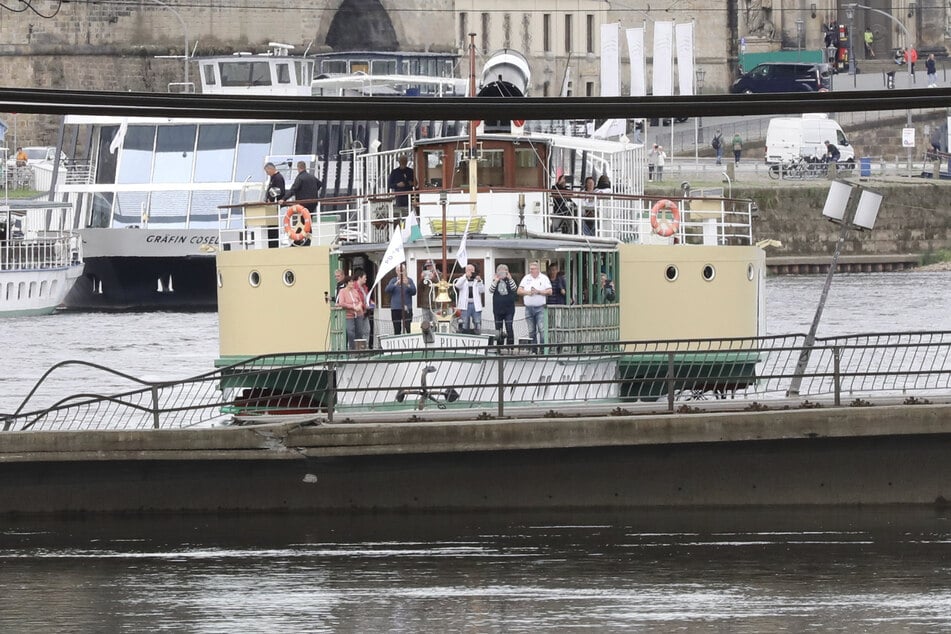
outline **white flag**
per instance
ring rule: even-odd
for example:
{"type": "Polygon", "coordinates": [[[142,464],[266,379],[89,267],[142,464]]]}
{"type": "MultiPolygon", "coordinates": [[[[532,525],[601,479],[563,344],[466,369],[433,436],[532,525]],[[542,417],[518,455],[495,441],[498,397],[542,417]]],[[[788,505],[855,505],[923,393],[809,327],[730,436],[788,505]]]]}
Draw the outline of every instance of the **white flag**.
{"type": "Polygon", "coordinates": [[[653,71],[653,88],[652,95],[657,96],[671,96],[673,92],[673,70],[672,66],[673,44],[673,22],[667,21],[656,21],[654,26],[653,71]]]}
{"type": "Polygon", "coordinates": [[[676,42],[676,48],[679,90],[681,95],[694,95],[694,90],[694,22],[675,24],[676,42]]]}
{"type": "Polygon", "coordinates": [[[403,241],[402,231],[394,228],[390,241],[379,267],[373,286],[371,287],[370,292],[377,286],[385,275],[396,268],[398,264],[405,262],[405,255],[403,241]]]}
{"type": "Polygon", "coordinates": [[[108,148],[111,154],[115,154],[118,149],[123,144],[127,129],[129,124],[124,120],[120,125],[108,148]]]}
{"type": "Polygon", "coordinates": [[[421,237],[418,220],[415,211],[411,209],[406,219],[402,233],[403,242],[412,242],[421,237]]]}
{"type": "Polygon", "coordinates": [[[620,70],[619,47],[619,24],[615,23],[601,24],[601,96],[607,97],[620,96],[620,70]]]}
{"type": "Polygon", "coordinates": [[[645,96],[647,93],[646,89],[645,68],[644,28],[639,27],[626,30],[629,51],[630,63],[630,96],[645,96]]]}
{"type": "Polygon", "coordinates": [[[460,268],[464,270],[468,263],[467,244],[467,239],[470,220],[471,222],[471,215],[467,222],[465,230],[456,255],[456,260],[460,268]]]}

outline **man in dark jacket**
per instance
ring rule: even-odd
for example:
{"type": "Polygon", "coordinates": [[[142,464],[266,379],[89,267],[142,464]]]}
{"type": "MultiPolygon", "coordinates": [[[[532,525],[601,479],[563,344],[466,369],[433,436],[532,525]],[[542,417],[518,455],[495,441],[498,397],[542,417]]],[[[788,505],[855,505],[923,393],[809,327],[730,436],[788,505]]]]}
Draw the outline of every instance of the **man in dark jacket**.
{"type": "Polygon", "coordinates": [[[307,171],[306,163],[300,160],[297,164],[298,174],[292,186],[287,190],[285,200],[279,201],[283,204],[286,199],[293,198],[298,201],[307,200],[311,200],[315,202],[300,203],[313,214],[316,210],[317,205],[316,200],[319,196],[320,191],[323,187],[323,183],[318,178],[307,171]]]}
{"type": "Polygon", "coordinates": [[[286,188],[285,181],[283,176],[272,162],[267,162],[264,168],[266,173],[269,177],[265,198],[266,202],[276,202],[283,199],[286,194],[286,188]]]}

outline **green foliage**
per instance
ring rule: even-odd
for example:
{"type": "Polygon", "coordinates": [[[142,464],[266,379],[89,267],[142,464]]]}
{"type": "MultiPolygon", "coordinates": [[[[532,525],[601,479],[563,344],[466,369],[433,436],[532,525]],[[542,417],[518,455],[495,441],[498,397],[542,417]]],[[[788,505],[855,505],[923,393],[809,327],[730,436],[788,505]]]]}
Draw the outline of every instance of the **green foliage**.
{"type": "Polygon", "coordinates": [[[940,249],[935,251],[930,251],[922,255],[920,259],[920,264],[924,266],[941,262],[951,261],[951,249],[940,249]]]}

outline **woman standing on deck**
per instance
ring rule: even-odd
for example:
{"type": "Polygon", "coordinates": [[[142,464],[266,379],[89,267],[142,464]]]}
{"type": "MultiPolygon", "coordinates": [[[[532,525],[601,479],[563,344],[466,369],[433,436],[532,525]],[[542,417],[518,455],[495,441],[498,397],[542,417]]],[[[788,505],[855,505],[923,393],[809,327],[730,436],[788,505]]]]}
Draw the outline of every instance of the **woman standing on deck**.
{"type": "Polygon", "coordinates": [[[364,328],[366,322],[364,318],[365,308],[363,296],[355,287],[355,278],[347,276],[345,286],[338,294],[337,305],[346,310],[346,328],[347,346],[349,350],[354,350],[356,346],[356,339],[366,339],[364,328]]]}

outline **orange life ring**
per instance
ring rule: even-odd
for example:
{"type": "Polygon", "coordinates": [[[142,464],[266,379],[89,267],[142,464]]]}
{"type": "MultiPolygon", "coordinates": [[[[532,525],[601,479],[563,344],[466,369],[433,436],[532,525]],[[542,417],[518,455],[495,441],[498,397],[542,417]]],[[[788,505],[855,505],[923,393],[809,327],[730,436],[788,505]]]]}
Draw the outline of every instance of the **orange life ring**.
{"type": "Polygon", "coordinates": [[[669,237],[674,235],[679,227],[681,217],[679,209],[675,203],[668,199],[662,199],[653,206],[650,213],[650,221],[653,232],[662,237],[669,237]],[[669,211],[672,217],[670,220],[664,217],[658,218],[658,213],[669,211]]]}
{"type": "Polygon", "coordinates": [[[306,240],[311,235],[312,227],[312,222],[311,215],[308,209],[298,203],[288,208],[284,218],[284,228],[285,232],[292,241],[296,243],[300,243],[306,240]]]}

